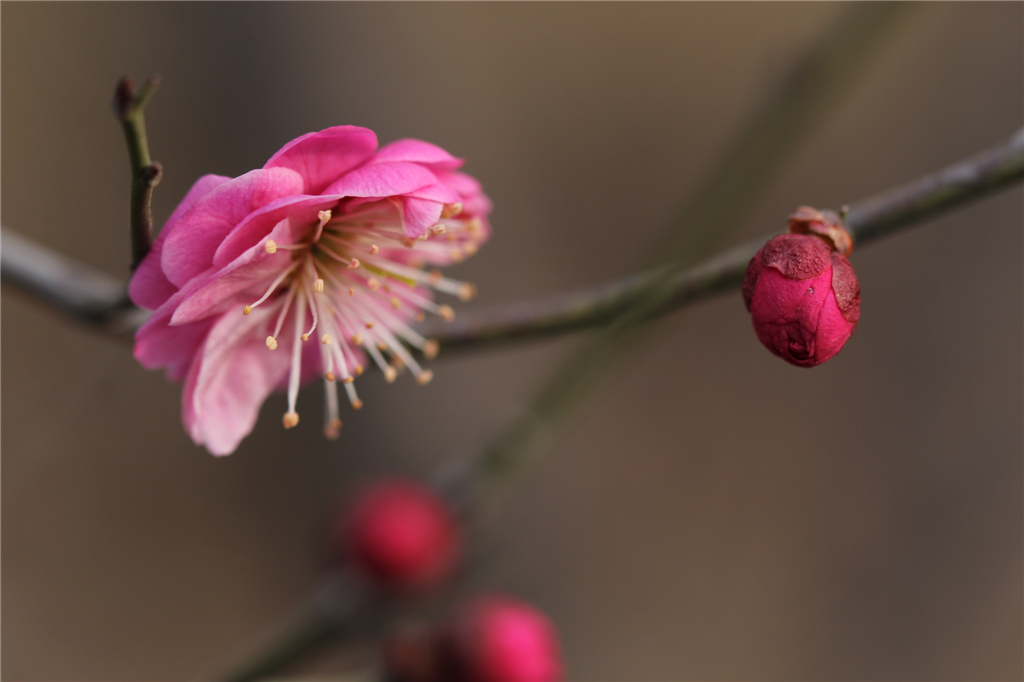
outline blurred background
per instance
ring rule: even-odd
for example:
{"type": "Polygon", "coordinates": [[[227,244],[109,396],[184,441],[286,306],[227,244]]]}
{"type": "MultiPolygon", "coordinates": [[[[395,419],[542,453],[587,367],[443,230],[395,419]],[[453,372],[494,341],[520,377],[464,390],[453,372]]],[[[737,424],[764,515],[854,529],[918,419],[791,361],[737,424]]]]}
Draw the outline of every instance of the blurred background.
{"type": "MultiPolygon", "coordinates": [[[[861,326],[840,356],[813,370],[796,369],[771,356],[756,340],[738,291],[677,312],[594,393],[559,441],[553,460],[518,490],[495,527],[487,555],[466,589],[500,588],[538,605],[557,623],[572,680],[794,679],[1004,680],[1024,677],[1024,467],[1022,192],[1019,186],[853,253],[863,293],[861,326]]],[[[163,85],[147,111],[151,150],[166,169],[153,203],[160,224],[199,175],[246,173],[299,134],[343,123],[371,127],[383,141],[418,136],[464,157],[495,203],[492,242],[450,274],[479,285],[478,307],[542,296],[628,274],[687,195],[703,180],[782,73],[845,11],[842,4],[3,3],[2,8],[2,198],[4,226],[114,275],[127,275],[129,170],[122,134],[108,104],[119,76],[162,73],[163,85]]],[[[359,382],[366,409],[347,414],[341,440],[324,441],[316,418],[287,433],[280,428],[284,397],[270,398],[255,431],[231,457],[216,459],[193,445],[180,424],[180,387],[134,363],[128,346],[68,321],[5,285],[2,291],[2,677],[25,680],[184,680],[218,667],[308,596],[324,569],[316,549],[325,512],[343,491],[380,473],[425,474],[441,463],[473,453],[499,433],[581,336],[437,359],[429,387],[369,374],[359,382]]],[[[1024,5],[1017,3],[915,4],[867,71],[792,153],[728,243],[785,228],[785,216],[800,204],[836,207],[927,173],[1004,139],[1024,122],[1024,5]]],[[[293,672],[296,677],[337,677],[349,658],[331,650],[293,672]]],[[[318,414],[323,392],[315,385],[299,396],[303,413],[318,414]]]]}

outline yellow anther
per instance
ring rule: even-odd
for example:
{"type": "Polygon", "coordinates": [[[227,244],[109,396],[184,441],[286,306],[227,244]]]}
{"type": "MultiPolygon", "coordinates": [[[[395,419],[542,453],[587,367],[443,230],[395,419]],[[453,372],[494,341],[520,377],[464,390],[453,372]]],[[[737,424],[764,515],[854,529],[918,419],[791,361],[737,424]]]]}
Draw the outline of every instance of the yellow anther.
{"type": "Polygon", "coordinates": [[[479,218],[474,218],[467,222],[467,229],[471,234],[475,234],[482,230],[482,224],[479,218]]]}
{"type": "Polygon", "coordinates": [[[433,371],[428,369],[420,373],[416,378],[417,383],[421,385],[425,385],[431,381],[433,377],[433,371]]]}
{"type": "Polygon", "coordinates": [[[424,321],[426,316],[425,315],[422,311],[416,313],[415,318],[416,322],[422,322],[424,321]]]}
{"type": "Polygon", "coordinates": [[[328,439],[335,440],[340,436],[340,430],[342,426],[342,423],[340,419],[332,419],[325,425],[324,434],[328,439]]]}
{"type": "Polygon", "coordinates": [[[278,347],[278,343],[276,339],[272,336],[268,336],[266,340],[266,344],[269,350],[274,350],[278,347]]]}
{"type": "Polygon", "coordinates": [[[457,202],[450,204],[446,204],[443,209],[441,215],[442,218],[450,218],[455,216],[462,212],[463,207],[461,203],[457,202]]]}
{"type": "Polygon", "coordinates": [[[367,322],[365,323],[365,327],[368,329],[373,329],[375,325],[375,323],[371,321],[372,322],[367,322]]]}
{"type": "Polygon", "coordinates": [[[369,252],[371,255],[375,255],[380,252],[378,251],[380,250],[378,246],[374,244],[375,245],[371,245],[369,252]]]}
{"type": "Polygon", "coordinates": [[[446,230],[446,226],[442,224],[436,224],[430,228],[434,235],[439,235],[444,234],[446,230]]]}
{"type": "Polygon", "coordinates": [[[250,314],[252,309],[250,305],[246,305],[243,309],[243,315],[247,315],[250,314]]]}
{"type": "Polygon", "coordinates": [[[457,248],[453,248],[450,252],[450,257],[453,262],[457,263],[462,261],[465,257],[461,249],[457,248]]]}
{"type": "Polygon", "coordinates": [[[265,250],[267,254],[272,254],[276,253],[278,247],[274,240],[268,240],[265,244],[265,250]]]}
{"type": "Polygon", "coordinates": [[[330,335],[326,333],[322,335],[321,339],[321,343],[324,345],[329,345],[332,343],[332,339],[330,335]]]}
{"type": "Polygon", "coordinates": [[[427,240],[429,236],[429,232],[424,232],[418,236],[417,239],[419,241],[425,241],[427,240]]]}
{"type": "Polygon", "coordinates": [[[443,278],[442,274],[439,270],[435,269],[431,269],[428,273],[428,278],[431,284],[438,284],[443,278]]]}
{"type": "Polygon", "coordinates": [[[349,269],[355,269],[359,268],[361,264],[359,260],[355,258],[352,258],[348,266],[349,269]]]}
{"type": "Polygon", "coordinates": [[[325,378],[329,381],[335,381],[335,376],[333,372],[329,371],[325,374],[325,378]]]}
{"type": "Polygon", "coordinates": [[[405,366],[404,362],[398,357],[393,357],[391,363],[394,368],[399,371],[404,370],[405,366]]]}
{"type": "Polygon", "coordinates": [[[309,334],[307,333],[303,333],[300,338],[304,342],[309,340],[309,334]]]}
{"type": "Polygon", "coordinates": [[[348,376],[347,376],[343,379],[343,383],[349,384],[354,382],[354,377],[350,375],[348,376]]]}
{"type": "Polygon", "coordinates": [[[359,399],[355,399],[357,400],[352,401],[351,406],[352,404],[353,409],[358,410],[362,408],[363,406],[363,401],[359,399]]]}
{"type": "Polygon", "coordinates": [[[434,359],[438,355],[439,349],[439,343],[436,339],[428,340],[423,349],[424,356],[429,359],[434,359]]]}
{"type": "Polygon", "coordinates": [[[397,372],[394,367],[389,366],[384,369],[384,377],[387,383],[392,383],[396,380],[397,376],[397,372]]]}
{"type": "Polygon", "coordinates": [[[455,316],[454,310],[450,306],[446,305],[443,305],[439,307],[438,313],[444,320],[449,322],[453,320],[455,316]]]}
{"type": "Polygon", "coordinates": [[[381,286],[381,282],[377,279],[372,276],[367,282],[367,286],[372,290],[376,290],[381,286]]]}
{"type": "Polygon", "coordinates": [[[463,301],[468,301],[475,297],[477,291],[475,285],[471,283],[464,283],[459,287],[458,294],[459,299],[463,301]]]}
{"type": "Polygon", "coordinates": [[[415,240],[407,237],[400,238],[401,243],[408,248],[412,248],[415,244],[415,240]]]}
{"type": "Polygon", "coordinates": [[[354,373],[357,377],[362,375],[364,371],[364,367],[361,365],[355,365],[354,369],[354,373]]]}
{"type": "Polygon", "coordinates": [[[283,419],[283,425],[285,429],[289,429],[295,427],[299,422],[299,415],[294,412],[289,412],[284,414],[283,419]]]}
{"type": "Polygon", "coordinates": [[[349,292],[350,297],[353,296],[354,296],[355,291],[353,288],[349,288],[348,292],[349,292]]]}
{"type": "Polygon", "coordinates": [[[395,309],[399,309],[401,306],[401,300],[396,296],[392,296],[390,299],[390,305],[395,309]]]}
{"type": "Polygon", "coordinates": [[[319,220],[324,223],[328,222],[332,216],[332,211],[329,209],[319,211],[318,216],[319,220]]]}
{"type": "Polygon", "coordinates": [[[359,334],[353,334],[350,338],[351,344],[358,346],[363,343],[363,337],[359,334]]]}
{"type": "Polygon", "coordinates": [[[475,254],[478,250],[478,246],[474,243],[471,242],[466,244],[463,248],[464,254],[467,256],[471,256],[475,254]]]}
{"type": "Polygon", "coordinates": [[[378,342],[377,345],[378,350],[383,351],[387,351],[388,347],[386,343],[382,342],[378,342]]]}
{"type": "Polygon", "coordinates": [[[318,278],[314,283],[314,291],[317,293],[323,293],[325,288],[325,282],[322,278],[318,278]]]}

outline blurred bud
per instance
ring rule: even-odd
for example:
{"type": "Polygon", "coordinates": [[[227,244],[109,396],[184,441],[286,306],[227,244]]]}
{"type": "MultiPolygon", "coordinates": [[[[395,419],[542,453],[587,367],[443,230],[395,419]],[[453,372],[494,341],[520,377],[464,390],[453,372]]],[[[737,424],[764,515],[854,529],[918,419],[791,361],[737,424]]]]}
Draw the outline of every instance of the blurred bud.
{"type": "Polygon", "coordinates": [[[836,215],[802,207],[790,219],[790,234],[780,235],[769,241],[750,261],[743,284],[743,297],[759,339],[770,351],[794,365],[808,367],[820,364],[838,353],[856,328],[860,313],[860,288],[852,267],[844,255],[852,251],[852,241],[836,215]]]}
{"type": "Polygon", "coordinates": [[[460,537],[456,519],[444,501],[430,488],[412,481],[391,481],[372,486],[356,500],[342,532],[343,545],[358,568],[377,583],[388,588],[407,589],[426,588],[437,584],[449,576],[454,568],[460,551],[460,537]]]}
{"type": "Polygon", "coordinates": [[[406,632],[392,638],[385,651],[389,679],[399,682],[556,682],[562,679],[563,667],[555,628],[545,615],[533,607],[504,596],[492,595],[478,598],[462,606],[450,620],[430,632],[406,632]]]}

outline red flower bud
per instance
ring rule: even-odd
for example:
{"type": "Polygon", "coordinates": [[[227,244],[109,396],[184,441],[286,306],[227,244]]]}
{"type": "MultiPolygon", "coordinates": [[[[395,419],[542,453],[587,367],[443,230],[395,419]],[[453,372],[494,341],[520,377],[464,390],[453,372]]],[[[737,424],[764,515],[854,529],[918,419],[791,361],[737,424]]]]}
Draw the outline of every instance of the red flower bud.
{"type": "Polygon", "coordinates": [[[342,531],[344,543],[356,565],[366,574],[381,585],[392,588],[421,588],[435,585],[450,575],[456,563],[460,549],[460,537],[456,519],[443,500],[426,486],[410,481],[392,481],[377,485],[364,493],[354,504],[351,515],[342,531]]]}
{"type": "Polygon", "coordinates": [[[794,365],[808,367],[820,364],[838,353],[855,329],[859,320],[860,288],[852,267],[840,250],[848,254],[852,247],[852,241],[836,216],[803,207],[790,218],[790,232],[802,233],[780,235],[769,241],[750,261],[743,284],[743,297],[759,339],[770,351],[794,365]]]}
{"type": "Polygon", "coordinates": [[[399,682],[556,682],[562,678],[563,670],[557,637],[553,625],[541,612],[528,605],[503,596],[493,595],[479,598],[461,607],[450,620],[431,629],[408,629],[394,633],[386,643],[384,653],[387,678],[399,682]]]}

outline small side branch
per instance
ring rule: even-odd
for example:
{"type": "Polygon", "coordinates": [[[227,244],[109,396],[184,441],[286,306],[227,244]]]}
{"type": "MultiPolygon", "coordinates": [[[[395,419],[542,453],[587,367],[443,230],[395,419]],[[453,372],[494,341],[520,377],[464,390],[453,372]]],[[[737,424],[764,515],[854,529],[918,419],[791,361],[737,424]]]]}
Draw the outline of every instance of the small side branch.
{"type": "Polygon", "coordinates": [[[135,270],[152,247],[153,233],[153,223],[151,209],[152,193],[162,177],[161,164],[151,161],[145,127],[144,108],[159,86],[159,75],[148,78],[137,90],[129,77],[122,78],[115,91],[114,110],[123,126],[130,159],[132,179],[130,203],[130,225],[132,248],[131,270],[135,270]]]}

